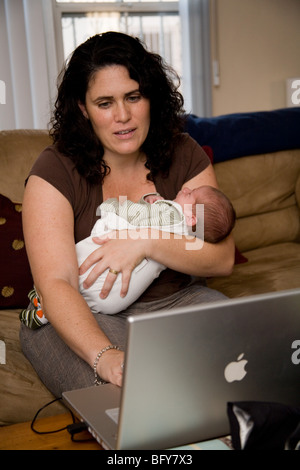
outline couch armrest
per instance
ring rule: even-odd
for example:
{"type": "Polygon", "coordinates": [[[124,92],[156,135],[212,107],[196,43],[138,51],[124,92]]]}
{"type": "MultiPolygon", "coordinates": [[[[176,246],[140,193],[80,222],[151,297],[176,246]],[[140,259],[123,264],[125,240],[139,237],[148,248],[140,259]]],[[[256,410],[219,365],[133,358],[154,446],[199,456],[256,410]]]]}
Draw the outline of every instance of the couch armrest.
{"type": "Polygon", "coordinates": [[[51,144],[49,133],[45,130],[10,130],[10,131],[0,131],[0,193],[16,203],[21,203],[23,199],[24,187],[25,180],[33,163],[44,148],[51,144]]]}

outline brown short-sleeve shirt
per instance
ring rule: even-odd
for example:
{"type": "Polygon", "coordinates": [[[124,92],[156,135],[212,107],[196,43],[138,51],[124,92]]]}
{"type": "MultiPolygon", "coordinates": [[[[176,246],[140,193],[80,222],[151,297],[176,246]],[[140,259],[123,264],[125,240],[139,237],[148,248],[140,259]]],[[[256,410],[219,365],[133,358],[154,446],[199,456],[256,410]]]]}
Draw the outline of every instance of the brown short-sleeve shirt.
{"type": "MultiPolygon", "coordinates": [[[[78,173],[71,159],[61,154],[55,146],[50,146],[43,151],[34,164],[29,174],[39,176],[51,184],[63,194],[71,204],[74,214],[74,235],[76,243],[90,235],[91,230],[98,218],[96,214],[97,207],[103,202],[102,185],[92,185],[78,173]]],[[[211,162],[201,147],[187,134],[182,134],[182,137],[174,153],[173,160],[168,177],[157,176],[154,181],[157,192],[166,199],[174,199],[184,183],[188,181],[204,170],[211,162]]],[[[152,284],[139,300],[145,301],[156,300],[171,294],[188,284],[190,277],[186,275],[167,269],[152,284]]]]}

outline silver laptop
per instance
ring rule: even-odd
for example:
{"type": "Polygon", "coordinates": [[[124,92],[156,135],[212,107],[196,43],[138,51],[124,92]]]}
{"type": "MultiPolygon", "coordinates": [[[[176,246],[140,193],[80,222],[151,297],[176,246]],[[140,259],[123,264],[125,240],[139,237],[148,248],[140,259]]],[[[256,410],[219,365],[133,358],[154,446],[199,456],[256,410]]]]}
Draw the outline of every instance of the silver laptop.
{"type": "Polygon", "coordinates": [[[109,384],[63,393],[64,401],[88,426],[93,436],[107,449],[165,449],[227,435],[230,431],[227,413],[227,402],[244,401],[272,401],[296,406],[300,405],[300,289],[292,290],[203,304],[179,309],[134,315],[127,320],[128,337],[122,389],[109,384]]]}

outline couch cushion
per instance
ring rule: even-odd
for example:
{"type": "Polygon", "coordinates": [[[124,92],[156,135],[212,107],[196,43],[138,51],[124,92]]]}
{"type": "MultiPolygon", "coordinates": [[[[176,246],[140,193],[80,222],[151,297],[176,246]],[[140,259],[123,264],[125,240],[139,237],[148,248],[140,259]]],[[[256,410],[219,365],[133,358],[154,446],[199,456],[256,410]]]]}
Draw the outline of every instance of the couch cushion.
{"type": "MultiPolygon", "coordinates": [[[[4,341],[6,350],[6,359],[5,364],[0,364],[0,395],[1,399],[0,414],[0,425],[7,425],[22,422],[31,421],[39,409],[54,399],[53,395],[47,390],[38,377],[31,365],[22,353],[19,340],[19,330],[20,326],[19,317],[19,311],[15,310],[2,310],[0,313],[0,340],[4,341]]],[[[59,414],[67,410],[59,401],[46,408],[41,416],[47,416],[59,414]]]]}
{"type": "Polygon", "coordinates": [[[51,143],[47,130],[14,130],[12,131],[0,131],[0,193],[4,195],[13,201],[19,203],[23,201],[24,185],[25,179],[32,165],[43,149],[51,143]]]}
{"type": "Polygon", "coordinates": [[[258,248],[276,244],[283,242],[291,242],[298,239],[300,223],[298,206],[294,205],[293,206],[279,210],[237,219],[233,232],[234,239],[237,245],[242,252],[258,248]]]}
{"type": "Polygon", "coordinates": [[[210,118],[204,118],[193,115],[188,116],[186,122],[186,131],[201,145],[207,145],[212,147],[215,163],[245,156],[267,153],[283,150],[300,148],[300,107],[296,107],[267,111],[229,114],[210,118]]]}
{"type": "Polygon", "coordinates": [[[33,282],[25,247],[22,226],[21,213],[22,205],[13,203],[7,198],[0,194],[0,256],[2,268],[0,272],[0,308],[18,307],[25,308],[29,302],[27,295],[32,288],[33,282]]]}
{"type": "Polygon", "coordinates": [[[288,150],[284,152],[278,152],[262,155],[250,156],[215,164],[215,170],[219,186],[230,199],[236,211],[238,219],[233,232],[237,246],[242,252],[280,242],[298,240],[300,231],[299,208],[296,197],[296,187],[300,174],[300,150],[288,150]]]}
{"type": "Polygon", "coordinates": [[[231,298],[264,293],[295,288],[299,288],[300,284],[300,243],[282,243],[242,253],[249,259],[246,265],[238,265],[234,266],[233,272],[229,277],[212,278],[207,281],[209,287],[218,290],[231,298]]]}

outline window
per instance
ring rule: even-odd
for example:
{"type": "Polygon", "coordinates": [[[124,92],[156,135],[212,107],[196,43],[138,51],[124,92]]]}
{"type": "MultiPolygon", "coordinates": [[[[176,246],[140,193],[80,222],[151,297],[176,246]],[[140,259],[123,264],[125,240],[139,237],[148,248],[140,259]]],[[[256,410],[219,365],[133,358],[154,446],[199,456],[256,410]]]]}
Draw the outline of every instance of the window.
{"type": "Polygon", "coordinates": [[[62,34],[63,59],[66,60],[75,48],[90,36],[112,30],[122,32],[139,37],[147,46],[149,50],[159,53],[168,63],[172,65],[180,76],[182,75],[181,32],[179,10],[179,1],[164,0],[154,0],[150,1],[140,0],[129,0],[118,1],[114,0],[81,2],[77,0],[61,1],[63,0],[55,0],[57,17],[62,34]]]}
{"type": "Polygon", "coordinates": [[[139,37],[151,51],[158,53],[175,69],[181,79],[181,90],[184,96],[186,111],[205,116],[211,115],[210,51],[209,24],[209,0],[97,0],[52,0],[53,12],[55,27],[56,54],[59,71],[65,61],[76,47],[90,36],[112,30],[118,31],[139,37]]]}

